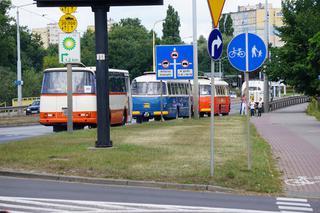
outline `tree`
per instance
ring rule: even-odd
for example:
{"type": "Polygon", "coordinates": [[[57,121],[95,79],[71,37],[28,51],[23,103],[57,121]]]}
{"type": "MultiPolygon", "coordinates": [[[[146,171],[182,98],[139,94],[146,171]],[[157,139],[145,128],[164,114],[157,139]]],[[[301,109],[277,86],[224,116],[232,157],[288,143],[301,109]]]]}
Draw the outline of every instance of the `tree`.
{"type": "Polygon", "coordinates": [[[117,24],[113,25],[110,31],[109,36],[109,67],[111,68],[124,69],[129,70],[131,78],[133,78],[143,74],[143,72],[151,70],[152,66],[152,33],[148,32],[145,27],[141,25],[141,20],[137,19],[126,18],[128,19],[123,19],[117,24]]]}
{"type": "Polygon", "coordinates": [[[23,97],[38,97],[40,96],[42,80],[42,73],[37,72],[35,69],[28,69],[30,70],[26,70],[23,74],[24,85],[23,88],[23,97]]]}
{"type": "Polygon", "coordinates": [[[96,65],[95,50],[95,33],[91,30],[87,30],[84,34],[81,39],[81,57],[82,63],[86,65],[87,66],[94,66],[96,65]]]}
{"type": "Polygon", "coordinates": [[[211,67],[211,60],[208,54],[207,46],[208,44],[207,39],[203,36],[202,35],[199,37],[198,44],[198,65],[199,73],[211,72],[210,71],[211,67]]]}
{"type": "Polygon", "coordinates": [[[222,14],[222,15],[219,21],[219,29],[222,34],[226,33],[225,32],[225,28],[226,14],[222,14]]]}
{"type": "Polygon", "coordinates": [[[225,33],[227,37],[228,36],[232,37],[234,32],[233,23],[233,21],[230,14],[229,13],[226,17],[225,26],[224,25],[225,29],[225,33]]]}
{"type": "Polygon", "coordinates": [[[279,35],[282,40],[285,43],[283,47],[275,50],[272,54],[271,63],[269,63],[267,72],[271,80],[275,80],[282,79],[288,84],[295,87],[295,90],[299,92],[303,92],[308,95],[320,95],[319,86],[316,82],[317,74],[318,72],[316,62],[318,57],[316,51],[318,51],[317,46],[319,37],[317,35],[320,31],[320,24],[319,20],[320,14],[320,0],[284,0],[282,3],[282,9],[284,26],[279,28],[279,35]],[[272,63],[278,63],[275,65],[272,63]]]}
{"type": "Polygon", "coordinates": [[[163,29],[162,44],[178,44],[182,43],[182,41],[180,37],[180,33],[179,28],[181,26],[180,22],[180,18],[177,11],[170,5],[169,5],[167,10],[167,14],[165,20],[163,24],[163,29]]]}

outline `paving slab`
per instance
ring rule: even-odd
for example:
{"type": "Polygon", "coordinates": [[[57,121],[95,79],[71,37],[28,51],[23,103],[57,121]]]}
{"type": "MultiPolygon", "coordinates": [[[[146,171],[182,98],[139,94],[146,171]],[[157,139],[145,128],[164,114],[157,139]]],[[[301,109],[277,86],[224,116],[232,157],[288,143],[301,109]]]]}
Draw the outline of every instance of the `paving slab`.
{"type": "Polygon", "coordinates": [[[305,197],[320,198],[320,122],[313,117],[306,114],[305,112],[308,104],[305,103],[278,110],[267,114],[263,114],[262,117],[252,117],[251,121],[256,127],[260,135],[271,145],[273,153],[278,163],[279,168],[283,174],[285,192],[288,196],[305,197]]]}

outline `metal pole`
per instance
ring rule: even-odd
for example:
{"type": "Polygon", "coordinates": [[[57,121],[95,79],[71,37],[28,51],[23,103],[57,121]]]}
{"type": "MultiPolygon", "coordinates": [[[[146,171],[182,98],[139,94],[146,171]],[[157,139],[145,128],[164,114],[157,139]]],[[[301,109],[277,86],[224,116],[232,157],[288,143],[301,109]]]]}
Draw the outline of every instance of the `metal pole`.
{"type": "MultiPolygon", "coordinates": [[[[269,42],[269,13],[268,4],[268,0],[266,0],[265,3],[265,39],[267,51],[267,62],[269,58],[269,46],[268,48],[269,42]]],[[[265,69],[264,76],[264,112],[269,112],[269,90],[268,77],[265,69]]]]}
{"type": "Polygon", "coordinates": [[[162,92],[163,89],[162,84],[162,80],[160,80],[160,91],[161,89],[160,94],[160,102],[161,116],[161,121],[163,121],[163,90],[162,92]]]}
{"type": "Polygon", "coordinates": [[[220,58],[219,63],[219,74],[221,80],[222,78],[222,61],[220,58]]]}
{"type": "Polygon", "coordinates": [[[192,106],[191,99],[191,82],[189,79],[188,83],[189,89],[188,96],[189,94],[189,101],[188,99],[189,103],[188,102],[189,105],[189,119],[191,119],[192,111],[192,109],[191,104],[192,106]]]}
{"type": "Polygon", "coordinates": [[[157,71],[156,70],[155,59],[155,33],[153,28],[153,72],[157,71]]]}
{"type": "Polygon", "coordinates": [[[110,119],[109,96],[109,85],[108,81],[109,77],[108,64],[108,45],[107,22],[107,13],[110,8],[103,5],[97,5],[91,8],[95,14],[95,23],[96,57],[96,73],[97,95],[97,139],[96,146],[97,148],[104,147],[112,147],[112,142],[110,139],[110,119]]]}
{"type": "Polygon", "coordinates": [[[197,119],[199,119],[199,96],[198,77],[198,57],[197,38],[197,15],[196,0],[193,0],[193,41],[194,60],[194,89],[193,93],[194,99],[194,117],[197,119]]]}
{"type": "Polygon", "coordinates": [[[245,74],[246,86],[247,106],[247,141],[248,165],[248,170],[251,170],[252,166],[252,161],[251,156],[252,154],[250,136],[250,106],[249,87],[249,47],[248,30],[246,33],[246,70],[245,74]]]}
{"type": "Polygon", "coordinates": [[[72,79],[72,64],[67,64],[67,107],[68,105],[67,114],[67,131],[70,133],[74,132],[73,131],[73,96],[72,79]]]}
{"type": "MultiPolygon", "coordinates": [[[[19,7],[17,7],[17,18],[16,22],[17,28],[17,88],[18,102],[18,106],[21,107],[22,105],[22,77],[21,64],[21,60],[20,43],[20,37],[19,20],[19,7]]],[[[17,114],[22,114],[22,111],[20,107],[17,114]]]]}
{"type": "Polygon", "coordinates": [[[214,77],[215,67],[215,63],[212,59],[211,79],[211,109],[210,126],[210,136],[211,152],[210,157],[211,161],[210,166],[210,175],[213,176],[214,174],[214,117],[215,113],[214,108],[214,98],[215,92],[214,77]]]}

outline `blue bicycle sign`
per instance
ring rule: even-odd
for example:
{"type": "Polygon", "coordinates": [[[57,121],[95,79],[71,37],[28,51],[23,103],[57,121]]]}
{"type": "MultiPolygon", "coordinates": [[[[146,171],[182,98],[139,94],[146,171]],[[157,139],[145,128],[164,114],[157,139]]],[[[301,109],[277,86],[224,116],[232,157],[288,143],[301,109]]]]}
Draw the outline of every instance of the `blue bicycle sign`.
{"type": "Polygon", "coordinates": [[[227,50],[228,54],[228,58],[230,62],[233,67],[240,71],[247,72],[254,71],[260,67],[264,62],[266,57],[267,51],[266,45],[262,39],[258,36],[254,34],[250,33],[244,33],[235,37],[230,43],[227,50]]]}

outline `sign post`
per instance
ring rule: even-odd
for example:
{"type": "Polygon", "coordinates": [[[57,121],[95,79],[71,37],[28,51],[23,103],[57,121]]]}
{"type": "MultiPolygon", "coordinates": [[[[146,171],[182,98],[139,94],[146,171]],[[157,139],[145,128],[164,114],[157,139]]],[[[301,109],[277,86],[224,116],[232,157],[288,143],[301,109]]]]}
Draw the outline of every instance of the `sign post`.
{"type": "Polygon", "coordinates": [[[254,34],[248,32],[239,35],[234,38],[230,43],[228,47],[228,58],[230,62],[233,67],[240,71],[245,72],[246,89],[247,103],[247,138],[248,160],[248,170],[252,170],[252,148],[250,140],[250,122],[249,108],[250,104],[249,89],[249,73],[256,70],[261,67],[264,62],[266,58],[267,53],[267,49],[265,44],[263,40],[258,36],[254,34]]]}
{"type": "Polygon", "coordinates": [[[215,85],[214,81],[215,65],[215,61],[219,60],[221,57],[223,49],[223,41],[222,36],[219,30],[217,29],[222,12],[224,6],[225,0],[207,0],[212,19],[212,20],[214,27],[213,31],[210,34],[208,40],[208,51],[209,55],[212,60],[211,67],[211,110],[210,108],[211,113],[210,124],[211,122],[210,129],[210,144],[211,148],[210,155],[210,175],[213,176],[214,174],[214,114],[215,116],[214,107],[214,103],[215,85]]]}

